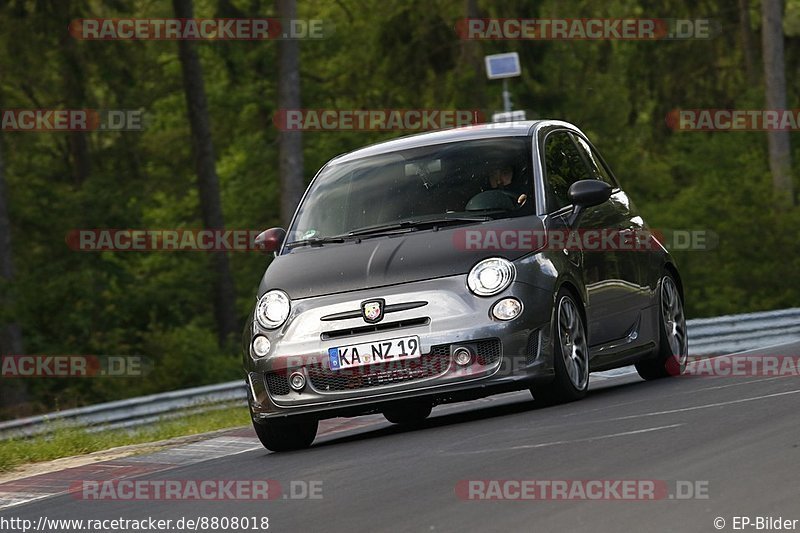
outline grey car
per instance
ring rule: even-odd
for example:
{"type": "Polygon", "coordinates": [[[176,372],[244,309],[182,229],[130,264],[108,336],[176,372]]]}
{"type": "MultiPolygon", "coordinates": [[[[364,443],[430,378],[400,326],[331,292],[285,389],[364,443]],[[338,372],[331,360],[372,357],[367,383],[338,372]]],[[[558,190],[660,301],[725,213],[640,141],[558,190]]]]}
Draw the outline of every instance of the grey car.
{"type": "Polygon", "coordinates": [[[484,125],[413,135],[363,148],[330,160],[312,180],[287,230],[273,227],[256,238],[257,247],[275,254],[260,283],[256,304],[243,333],[243,357],[251,415],[257,435],[267,449],[278,451],[308,447],[314,440],[320,419],[382,413],[391,423],[412,424],[425,420],[435,405],[528,388],[536,402],[550,404],[581,399],[587,392],[589,373],[632,364],[648,380],[682,373],[686,362],[687,340],[681,279],[671,255],[648,227],[598,151],[575,125],[560,121],[544,120],[484,125]]]}

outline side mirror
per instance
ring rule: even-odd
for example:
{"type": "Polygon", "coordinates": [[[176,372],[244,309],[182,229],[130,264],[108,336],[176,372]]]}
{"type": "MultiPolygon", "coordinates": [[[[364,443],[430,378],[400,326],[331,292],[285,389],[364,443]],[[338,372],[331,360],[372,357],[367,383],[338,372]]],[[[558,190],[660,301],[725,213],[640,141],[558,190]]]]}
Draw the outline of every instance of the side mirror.
{"type": "Polygon", "coordinates": [[[612,191],[612,187],[606,183],[599,180],[592,179],[577,181],[571,185],[568,191],[568,196],[574,207],[573,211],[569,218],[569,226],[575,225],[580,215],[586,208],[602,204],[610,198],[612,191]]]}
{"type": "Polygon", "coordinates": [[[277,227],[262,231],[255,239],[254,244],[254,248],[264,253],[276,252],[282,244],[286,236],[286,232],[283,228],[277,227]]]}

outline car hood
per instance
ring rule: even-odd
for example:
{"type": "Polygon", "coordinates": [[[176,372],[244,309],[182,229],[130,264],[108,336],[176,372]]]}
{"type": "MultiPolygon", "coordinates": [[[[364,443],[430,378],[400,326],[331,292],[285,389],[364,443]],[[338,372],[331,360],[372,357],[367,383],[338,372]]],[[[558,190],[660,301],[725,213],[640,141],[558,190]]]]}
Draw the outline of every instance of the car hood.
{"type": "Polygon", "coordinates": [[[395,235],[368,238],[358,242],[333,243],[315,247],[305,246],[287,250],[271,262],[260,283],[259,296],[268,290],[281,289],[293,299],[299,299],[463,274],[467,273],[479,261],[485,258],[501,256],[513,261],[535,250],[529,249],[498,249],[491,238],[505,231],[543,231],[543,222],[534,215],[445,228],[437,231],[425,230],[395,235]],[[470,233],[471,239],[467,245],[467,231],[480,233],[470,233]],[[490,246],[477,245],[482,243],[490,246]]]}

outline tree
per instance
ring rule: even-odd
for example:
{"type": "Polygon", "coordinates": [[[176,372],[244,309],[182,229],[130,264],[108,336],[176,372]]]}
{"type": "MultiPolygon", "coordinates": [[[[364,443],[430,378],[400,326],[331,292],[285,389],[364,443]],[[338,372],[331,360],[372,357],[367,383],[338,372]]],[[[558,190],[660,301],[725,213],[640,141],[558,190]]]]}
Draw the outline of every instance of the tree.
{"type": "Polygon", "coordinates": [[[740,29],[741,35],[741,44],[745,68],[747,82],[751,85],[755,84],[757,80],[755,53],[753,45],[753,38],[750,17],[750,9],[749,0],[738,0],[740,29]]]}
{"type": "MultiPolygon", "coordinates": [[[[62,238],[67,230],[93,228],[172,228],[191,221],[213,227],[224,225],[237,228],[272,227],[288,219],[303,189],[304,165],[316,170],[334,155],[414,131],[349,131],[303,134],[301,160],[299,134],[285,134],[271,126],[276,107],[303,107],[341,109],[479,109],[489,114],[500,100],[499,84],[485,81],[483,54],[518,50],[524,75],[513,83],[514,104],[534,117],[564,118],[582,127],[596,144],[650,225],[665,230],[702,228],[718,236],[705,252],[673,250],[685,282],[688,315],[695,317],[790,307],[800,302],[800,260],[796,240],[800,209],[774,210],[773,184],[764,185],[769,163],[768,143],[745,133],[671,131],[663,118],[674,109],[763,107],[760,0],[665,0],[658,10],[679,20],[714,12],[723,31],[709,39],[672,39],[655,43],[624,41],[461,41],[452,24],[465,17],[504,18],[520,12],[533,19],[559,16],[614,18],[652,11],[653,2],[615,0],[600,6],[589,0],[462,0],[394,2],[379,0],[313,2],[313,18],[326,21],[326,38],[296,42],[220,41],[187,43],[187,66],[179,60],[175,43],[151,41],[80,41],[66,34],[72,20],[79,18],[143,19],[166,15],[153,1],[21,0],[0,3],[0,95],[1,109],[142,109],[146,120],[141,131],[0,133],[4,158],[2,210],[13,225],[13,257],[8,242],[8,222],[0,221],[0,336],[0,351],[39,354],[142,354],[157,369],[142,380],[3,380],[0,402],[14,386],[24,388],[31,402],[0,414],[14,416],[235,379],[241,371],[234,344],[219,349],[217,317],[228,320],[227,331],[253,307],[253,287],[265,272],[263,255],[230,253],[220,276],[216,257],[197,253],[90,253],[73,251],[62,238]],[[279,73],[279,58],[300,47],[289,74],[279,73]],[[742,231],[743,218],[771,231],[742,231]],[[749,82],[747,40],[752,44],[753,82],[749,82]],[[194,75],[187,95],[183,69],[194,75]],[[280,163],[280,151],[296,156],[280,163]]],[[[234,18],[295,15],[275,0],[203,0],[185,3],[200,16],[234,18]]],[[[783,17],[786,107],[797,107],[800,85],[792,81],[800,62],[800,0],[785,0],[783,17]]],[[[304,19],[304,4],[297,3],[297,15],[304,19]]]]}
{"type": "MultiPolygon", "coordinates": [[[[62,77],[64,84],[64,95],[69,105],[77,107],[83,106],[88,107],[86,84],[86,72],[79,53],[76,40],[66,32],[60,34],[59,41],[60,47],[63,52],[62,77]]],[[[88,138],[88,133],[84,131],[74,131],[69,133],[69,148],[73,177],[76,187],[80,187],[90,176],[91,168],[91,161],[88,138]]],[[[78,18],[83,15],[71,0],[57,4],[58,16],[69,19],[78,18]]]]}
{"type": "MultiPolygon", "coordinates": [[[[785,109],[787,103],[784,57],[782,0],[762,0],[762,44],[766,89],[766,108],[771,109],[785,109]]],[[[785,207],[794,205],[789,131],[773,130],[767,133],[768,138],[769,164],[773,181],[773,187],[779,206],[785,207]]]]}
{"type": "MultiPolygon", "coordinates": [[[[224,223],[216,164],[202,70],[194,41],[178,40],[178,48],[192,141],[192,145],[203,224],[208,229],[224,229],[224,223]]],[[[227,255],[223,251],[211,253],[211,261],[214,272],[214,311],[220,345],[225,344],[237,331],[234,284],[227,255]]],[[[193,0],[172,0],[175,16],[182,19],[193,19],[193,0]]]]}
{"type": "MultiPolygon", "coordinates": [[[[6,295],[6,287],[12,287],[15,275],[12,252],[11,231],[5,182],[5,169],[3,160],[2,151],[0,151],[0,290],[0,302],[3,310],[13,310],[13,306],[6,295]]],[[[0,316],[0,355],[9,354],[22,354],[23,348],[21,328],[13,319],[6,323],[5,317],[0,316]]],[[[7,380],[0,389],[0,407],[7,409],[19,405],[28,399],[23,380],[7,380]]]]}
{"type": "MultiPolygon", "coordinates": [[[[279,135],[279,164],[281,199],[281,219],[287,226],[305,190],[304,177],[304,163],[302,147],[302,131],[282,131],[279,135]]],[[[279,66],[278,71],[278,109],[300,109],[301,101],[300,95],[299,46],[298,40],[286,39],[278,43],[279,66]]],[[[280,19],[287,22],[297,17],[296,0],[276,0],[277,13],[280,19]]]]}

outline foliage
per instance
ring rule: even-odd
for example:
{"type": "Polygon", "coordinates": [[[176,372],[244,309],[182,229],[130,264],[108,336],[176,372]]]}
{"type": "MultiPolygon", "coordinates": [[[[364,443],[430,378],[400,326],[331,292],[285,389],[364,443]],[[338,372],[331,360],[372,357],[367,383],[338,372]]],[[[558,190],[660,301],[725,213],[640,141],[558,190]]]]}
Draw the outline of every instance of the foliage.
{"type": "MultiPolygon", "coordinates": [[[[509,81],[516,105],[533,117],[561,118],[574,122],[591,136],[652,227],[706,229],[720,236],[715,250],[678,253],[691,317],[796,306],[800,300],[799,209],[780,213],[772,210],[765,134],[672,132],[664,122],[668,111],[678,108],[756,108],[763,105],[763,87],[746,82],[737,3],[723,0],[688,1],[613,0],[601,6],[587,0],[566,0],[477,2],[481,17],[715,17],[720,33],[705,41],[461,41],[453,29],[457,20],[466,16],[464,1],[310,0],[299,5],[299,17],[328,20],[336,30],[327,39],[301,42],[302,100],[306,108],[480,108],[488,115],[501,106],[500,83],[486,81],[482,69],[483,54],[517,50],[522,58],[523,77],[509,81]]],[[[0,294],[14,293],[16,305],[0,311],[1,318],[21,323],[28,354],[140,354],[152,359],[160,370],[147,380],[35,380],[30,383],[31,410],[41,411],[236,378],[239,365],[235,347],[218,348],[214,337],[208,254],[193,252],[149,253],[81,253],[64,245],[64,235],[73,228],[199,228],[200,216],[176,43],[169,41],[75,41],[65,32],[70,20],[82,17],[170,17],[170,3],[141,0],[15,0],[0,3],[4,53],[0,59],[0,107],[5,108],[142,108],[148,116],[144,132],[89,133],[90,170],[85,180],[78,175],[68,133],[3,133],[0,140],[5,158],[17,277],[13,287],[0,287],[0,294]]],[[[212,41],[200,45],[227,228],[260,229],[278,225],[277,131],[271,120],[276,111],[276,43],[212,41]]],[[[397,136],[405,132],[310,132],[303,135],[307,180],[329,158],[365,144],[397,136]]],[[[244,322],[267,259],[258,254],[232,253],[239,320],[244,322]]],[[[273,3],[265,0],[195,0],[195,17],[273,15],[273,3]]],[[[787,2],[787,80],[795,79],[800,63],[797,0],[787,2]]],[[[750,0],[753,43],[759,43],[758,0],[750,0]]],[[[797,107],[800,85],[789,84],[789,108],[797,107]]],[[[800,156],[795,142],[795,171],[800,156]]]]}

